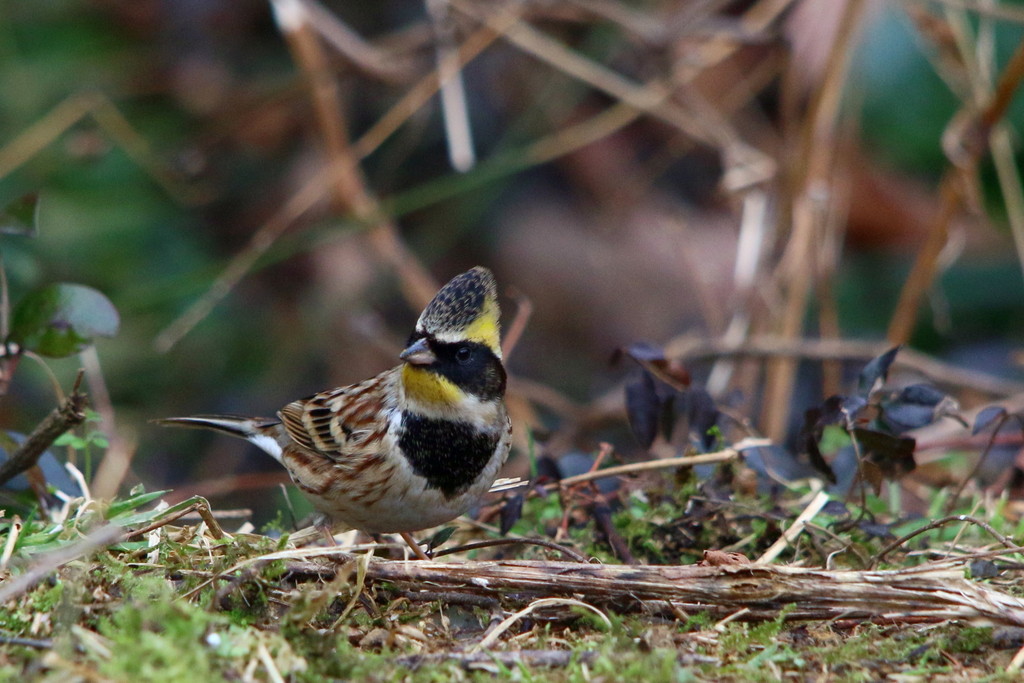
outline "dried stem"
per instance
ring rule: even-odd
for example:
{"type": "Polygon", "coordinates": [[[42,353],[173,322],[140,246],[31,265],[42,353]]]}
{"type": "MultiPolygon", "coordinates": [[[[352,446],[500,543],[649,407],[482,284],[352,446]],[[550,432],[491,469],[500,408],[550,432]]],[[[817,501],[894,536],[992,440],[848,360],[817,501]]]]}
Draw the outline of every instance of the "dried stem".
{"type": "Polygon", "coordinates": [[[952,512],[956,507],[963,492],[969,482],[973,481],[986,461],[995,443],[999,433],[1002,427],[1008,419],[1008,414],[1004,414],[1002,418],[998,420],[996,424],[991,431],[987,443],[976,460],[970,472],[964,477],[961,480],[950,496],[948,501],[945,506],[945,510],[947,514],[952,512]]]}
{"type": "Polygon", "coordinates": [[[0,486],[36,464],[39,458],[56,439],[67,431],[85,420],[85,409],[88,403],[87,396],[79,392],[83,374],[80,370],[71,392],[59,407],[55,408],[43,421],[39,423],[17,450],[4,462],[0,465],[0,486]]]}
{"type": "Polygon", "coordinates": [[[332,165],[337,164],[339,172],[334,176],[334,198],[340,209],[371,225],[368,235],[370,244],[381,260],[393,268],[398,275],[407,299],[415,308],[421,308],[430,301],[437,289],[435,281],[403,243],[393,222],[384,216],[379,203],[370,190],[361,173],[358,156],[353,149],[349,136],[348,125],[340,106],[339,93],[325,52],[308,14],[302,5],[290,1],[274,0],[275,16],[298,66],[307,77],[320,130],[332,165]]]}
{"type": "Polygon", "coordinates": [[[758,564],[768,564],[775,560],[782,551],[793,542],[796,538],[830,500],[830,496],[825,491],[819,491],[818,493],[790,526],[769,549],[765,551],[757,561],[758,564]]]}
{"type": "Polygon", "coordinates": [[[225,533],[209,507],[209,502],[203,498],[196,496],[192,500],[179,503],[174,511],[169,511],[158,520],[142,528],[126,533],[125,540],[145,535],[156,529],[166,526],[172,522],[197,512],[202,521],[205,522],[211,536],[216,539],[230,538],[230,534],[225,533]]]}
{"type": "MultiPolygon", "coordinates": [[[[787,271],[783,274],[786,297],[785,307],[778,325],[779,335],[785,339],[795,339],[801,336],[817,263],[814,247],[822,239],[827,207],[819,196],[830,187],[836,139],[835,133],[852,47],[864,9],[864,0],[850,0],[845,5],[836,36],[832,45],[821,88],[816,91],[803,127],[797,160],[805,165],[797,171],[793,184],[792,233],[783,262],[787,271]]],[[[769,363],[766,381],[763,418],[764,432],[776,441],[784,438],[791,405],[791,396],[795,383],[797,364],[795,360],[780,358],[769,363]]]]}
{"type": "Polygon", "coordinates": [[[888,330],[887,339],[893,344],[907,343],[917,320],[919,304],[934,280],[940,253],[946,244],[953,219],[965,202],[969,183],[976,175],[981,156],[989,144],[989,138],[996,123],[1002,119],[1024,76],[1024,42],[1021,42],[1003,71],[993,93],[984,107],[974,116],[962,124],[958,130],[958,136],[949,147],[953,156],[940,184],[939,205],[932,227],[916,258],[902,290],[888,330]]]}
{"type": "Polygon", "coordinates": [[[131,158],[175,199],[185,205],[196,205],[203,199],[202,194],[192,187],[186,184],[155,155],[146,139],[131,124],[109,98],[97,91],[87,91],[72,95],[61,102],[45,115],[0,149],[0,178],[7,176],[38,153],[85,117],[91,116],[98,126],[131,158]]]}
{"type": "Polygon", "coordinates": [[[971,523],[980,527],[992,535],[1006,548],[1011,551],[1020,550],[1010,539],[999,533],[990,525],[984,521],[968,515],[951,515],[935,521],[908,533],[892,542],[884,548],[874,557],[870,566],[875,568],[886,555],[900,547],[906,542],[919,535],[953,522],[971,523]]]}

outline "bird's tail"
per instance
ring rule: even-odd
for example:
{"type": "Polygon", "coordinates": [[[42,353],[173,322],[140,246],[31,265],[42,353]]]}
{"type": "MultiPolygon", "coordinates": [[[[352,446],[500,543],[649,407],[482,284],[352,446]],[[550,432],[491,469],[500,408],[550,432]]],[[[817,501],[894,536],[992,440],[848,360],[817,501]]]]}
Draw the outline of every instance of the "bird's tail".
{"type": "Polygon", "coordinates": [[[201,428],[214,430],[247,440],[263,450],[279,461],[281,460],[282,446],[278,438],[280,421],[274,418],[265,418],[230,415],[199,415],[195,416],[163,418],[152,421],[165,426],[201,428]]]}

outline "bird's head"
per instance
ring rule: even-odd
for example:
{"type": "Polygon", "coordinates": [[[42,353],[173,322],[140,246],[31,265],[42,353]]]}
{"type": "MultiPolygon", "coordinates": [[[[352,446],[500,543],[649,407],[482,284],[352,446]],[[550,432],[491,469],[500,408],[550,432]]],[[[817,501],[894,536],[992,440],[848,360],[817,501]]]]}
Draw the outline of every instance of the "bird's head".
{"type": "Polygon", "coordinates": [[[496,283],[490,271],[482,267],[476,267],[453,278],[435,296],[420,315],[406,348],[399,356],[404,361],[403,381],[407,395],[418,402],[438,408],[459,404],[471,397],[479,401],[492,401],[503,397],[506,380],[500,344],[499,309],[496,283]]]}

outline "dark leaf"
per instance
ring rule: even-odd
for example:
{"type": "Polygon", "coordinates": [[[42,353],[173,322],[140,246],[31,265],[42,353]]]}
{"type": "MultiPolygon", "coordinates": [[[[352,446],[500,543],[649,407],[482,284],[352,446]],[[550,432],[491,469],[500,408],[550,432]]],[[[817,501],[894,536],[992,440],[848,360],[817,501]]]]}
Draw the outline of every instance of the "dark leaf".
{"type": "Polygon", "coordinates": [[[1006,486],[1006,490],[1008,491],[1012,500],[1019,500],[1022,496],[1021,488],[1024,488],[1024,471],[1019,465],[1020,455],[1019,453],[1011,470],[1009,480],[1006,486]]]}
{"type": "Polygon", "coordinates": [[[642,371],[640,378],[626,385],[625,390],[625,400],[628,422],[635,437],[643,448],[650,448],[658,432],[659,418],[662,413],[662,403],[658,396],[653,379],[647,371],[642,371]]]}
{"type": "Polygon", "coordinates": [[[449,540],[456,530],[456,526],[452,526],[448,527],[444,527],[431,536],[427,543],[427,551],[428,553],[439,547],[449,540]]]}
{"type": "Polygon", "coordinates": [[[868,362],[860,372],[858,384],[858,394],[866,398],[883,385],[887,378],[890,367],[901,347],[897,346],[892,348],[868,362]]]}
{"type": "Polygon", "coordinates": [[[110,337],[116,334],[119,326],[119,315],[107,297],[95,289],[82,285],[66,283],[58,283],[37,290],[24,297],[14,309],[9,340],[24,348],[49,357],[64,357],[77,352],[92,343],[96,336],[110,337]]]}
{"type": "Polygon", "coordinates": [[[852,414],[847,406],[854,405],[853,410],[858,409],[860,404],[853,399],[845,397],[841,395],[834,395],[827,398],[822,404],[820,420],[823,426],[831,424],[839,424],[844,423],[846,414],[852,414]]]}
{"type": "Polygon", "coordinates": [[[675,405],[678,392],[667,388],[667,392],[659,392],[661,403],[661,408],[659,418],[659,423],[661,427],[661,435],[667,441],[671,440],[675,425],[676,419],[675,405]]]}
{"type": "Polygon", "coordinates": [[[824,458],[820,450],[818,443],[822,436],[825,425],[822,408],[811,408],[806,411],[803,425],[798,436],[798,442],[800,451],[807,454],[811,465],[831,483],[835,484],[837,480],[834,472],[829,464],[824,458]]]}
{"type": "Polygon", "coordinates": [[[668,359],[664,356],[662,349],[647,343],[638,342],[620,350],[619,353],[624,354],[635,361],[659,380],[676,390],[684,390],[690,385],[691,379],[688,371],[678,360],[668,359]]]}
{"type": "Polygon", "coordinates": [[[550,455],[545,454],[536,460],[536,473],[537,483],[557,482],[563,478],[559,464],[550,455]]]}
{"type": "Polygon", "coordinates": [[[873,464],[877,466],[881,475],[887,478],[897,478],[913,470],[917,466],[914,459],[915,439],[908,437],[899,437],[872,430],[858,428],[854,430],[854,437],[858,442],[866,464],[873,464]]]}
{"type": "Polygon", "coordinates": [[[860,465],[859,471],[863,478],[871,487],[875,495],[880,495],[885,478],[881,469],[877,463],[871,461],[865,460],[860,465]]]}
{"type": "Polygon", "coordinates": [[[762,446],[743,450],[744,463],[757,474],[762,483],[770,486],[769,482],[790,482],[820,475],[818,471],[798,457],[790,450],[777,445],[762,446]]]}
{"type": "Polygon", "coordinates": [[[895,432],[903,432],[933,423],[954,403],[946,394],[928,385],[919,384],[906,387],[891,397],[881,402],[881,420],[895,432]]]}
{"type": "Polygon", "coordinates": [[[825,459],[819,448],[817,441],[813,439],[807,439],[804,443],[804,449],[808,456],[811,464],[815,470],[824,476],[829,483],[834,484],[838,481],[831,467],[825,459]]]}
{"type": "MultiPolygon", "coordinates": [[[[40,457],[37,464],[47,484],[71,497],[79,497],[83,495],[80,486],[69,475],[62,463],[55,457],[51,451],[47,450],[40,457]]],[[[22,433],[0,431],[0,463],[6,461],[10,454],[14,453],[26,438],[22,433]]],[[[23,490],[29,488],[28,478],[24,473],[11,479],[4,485],[4,489],[23,490]]]]}
{"type": "Polygon", "coordinates": [[[869,521],[862,521],[857,524],[857,528],[864,532],[869,538],[890,539],[894,537],[890,529],[890,525],[869,521]]]}
{"type": "Polygon", "coordinates": [[[720,413],[714,400],[707,391],[699,387],[693,387],[685,392],[686,416],[692,433],[696,434],[702,448],[706,451],[714,448],[718,437],[716,427],[720,413]]]}
{"type": "Polygon", "coordinates": [[[937,406],[949,396],[935,387],[927,384],[915,384],[907,386],[900,390],[897,396],[900,402],[931,406],[933,408],[937,406]]]}
{"type": "Polygon", "coordinates": [[[1008,415],[1005,407],[994,405],[982,409],[976,416],[972,430],[972,435],[975,435],[985,429],[998,420],[1001,421],[1008,415]]]}
{"type": "Polygon", "coordinates": [[[972,579],[990,579],[999,576],[1001,572],[997,564],[990,560],[978,559],[970,562],[969,565],[970,575],[972,579]]]}
{"type": "Polygon", "coordinates": [[[800,437],[812,436],[816,441],[820,439],[823,434],[825,423],[822,417],[824,412],[819,408],[813,407],[805,410],[804,421],[800,431],[800,437]]]}
{"type": "Polygon", "coordinates": [[[28,236],[34,237],[37,233],[39,202],[39,195],[35,193],[29,193],[6,205],[0,214],[0,233],[28,236]]]}
{"type": "Polygon", "coordinates": [[[505,536],[522,516],[524,497],[521,493],[512,496],[506,499],[501,510],[500,519],[500,535],[505,536]]]}
{"type": "Polygon", "coordinates": [[[664,362],[665,359],[663,349],[653,344],[646,342],[636,342],[626,347],[618,350],[618,353],[624,354],[639,363],[650,362],[664,362]]]}
{"type": "Polygon", "coordinates": [[[847,517],[850,513],[848,507],[842,501],[832,499],[822,509],[822,513],[828,515],[835,517],[847,517]]]}

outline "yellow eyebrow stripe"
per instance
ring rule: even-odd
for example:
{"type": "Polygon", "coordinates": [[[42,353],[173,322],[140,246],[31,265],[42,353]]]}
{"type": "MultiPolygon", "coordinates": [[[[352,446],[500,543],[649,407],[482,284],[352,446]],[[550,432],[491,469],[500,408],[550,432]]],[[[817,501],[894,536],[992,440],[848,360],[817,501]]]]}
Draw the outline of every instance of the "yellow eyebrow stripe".
{"type": "Polygon", "coordinates": [[[498,319],[498,308],[494,300],[488,300],[484,309],[478,317],[465,328],[464,333],[465,339],[481,343],[489,347],[497,357],[501,359],[500,334],[498,319]]]}

